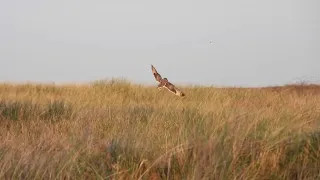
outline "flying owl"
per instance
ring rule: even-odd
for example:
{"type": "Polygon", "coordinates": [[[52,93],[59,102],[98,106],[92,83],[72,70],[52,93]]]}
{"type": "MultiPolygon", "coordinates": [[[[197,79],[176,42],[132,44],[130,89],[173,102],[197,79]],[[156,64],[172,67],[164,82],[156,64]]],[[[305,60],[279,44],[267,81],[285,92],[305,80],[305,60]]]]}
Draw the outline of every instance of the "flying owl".
{"type": "Polygon", "coordinates": [[[169,82],[167,78],[162,78],[160,74],[157,71],[153,65],[151,65],[152,72],[156,80],[157,81],[159,82],[158,87],[159,91],[160,90],[163,88],[165,88],[169,91],[173,93],[178,96],[185,96],[185,94],[179,89],[173,85],[173,84],[169,82]]]}

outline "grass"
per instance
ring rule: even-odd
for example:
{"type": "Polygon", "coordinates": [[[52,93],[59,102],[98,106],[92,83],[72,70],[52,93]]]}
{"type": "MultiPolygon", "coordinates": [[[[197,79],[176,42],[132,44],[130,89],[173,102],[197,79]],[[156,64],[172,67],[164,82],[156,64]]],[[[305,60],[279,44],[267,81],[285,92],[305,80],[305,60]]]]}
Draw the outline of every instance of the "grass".
{"type": "Polygon", "coordinates": [[[133,84],[123,80],[113,80],[109,81],[98,81],[88,85],[65,85],[61,86],[38,84],[0,84],[0,179],[320,179],[320,85],[290,85],[279,87],[253,88],[220,88],[196,86],[192,87],[180,87],[186,92],[186,97],[178,97],[164,90],[159,91],[156,87],[149,87],[133,84]]]}

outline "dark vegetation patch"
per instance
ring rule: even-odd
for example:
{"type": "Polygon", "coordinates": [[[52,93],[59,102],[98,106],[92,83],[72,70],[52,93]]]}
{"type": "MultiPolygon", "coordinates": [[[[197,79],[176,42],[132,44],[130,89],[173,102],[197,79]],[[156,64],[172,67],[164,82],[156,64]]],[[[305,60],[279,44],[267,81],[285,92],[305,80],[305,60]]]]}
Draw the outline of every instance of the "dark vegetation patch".
{"type": "Polygon", "coordinates": [[[20,101],[12,100],[8,101],[4,100],[0,100],[0,118],[2,119],[13,120],[17,121],[18,120],[30,120],[41,119],[45,120],[56,121],[64,119],[69,119],[71,116],[73,111],[71,105],[62,100],[57,100],[44,104],[40,104],[29,101],[20,101]]]}

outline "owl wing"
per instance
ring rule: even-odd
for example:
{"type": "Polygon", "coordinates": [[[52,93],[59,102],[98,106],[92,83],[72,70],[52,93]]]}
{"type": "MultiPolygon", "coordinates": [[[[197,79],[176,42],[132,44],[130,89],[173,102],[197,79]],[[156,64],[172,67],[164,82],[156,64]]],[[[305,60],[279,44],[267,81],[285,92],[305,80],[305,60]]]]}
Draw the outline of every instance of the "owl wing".
{"type": "Polygon", "coordinates": [[[162,78],[161,76],[157,71],[153,65],[151,65],[152,72],[156,80],[156,81],[161,82],[162,78]]]}
{"type": "Polygon", "coordinates": [[[164,87],[169,91],[173,93],[178,96],[185,96],[185,94],[179,89],[174,85],[171,83],[169,82],[168,81],[164,87]]]}

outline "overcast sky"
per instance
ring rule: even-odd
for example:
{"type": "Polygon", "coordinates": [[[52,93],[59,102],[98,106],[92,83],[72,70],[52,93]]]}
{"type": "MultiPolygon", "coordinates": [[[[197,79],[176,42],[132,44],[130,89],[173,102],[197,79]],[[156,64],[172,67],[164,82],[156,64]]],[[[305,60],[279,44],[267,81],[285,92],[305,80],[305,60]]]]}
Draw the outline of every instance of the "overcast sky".
{"type": "Polygon", "coordinates": [[[0,2],[0,81],[24,82],[23,81],[68,83],[73,82],[78,83],[114,77],[122,77],[134,82],[151,84],[156,83],[151,73],[150,64],[154,65],[163,77],[167,77],[172,82],[178,84],[195,84],[233,86],[261,86],[290,83],[301,79],[316,81],[320,81],[320,0],[268,0],[263,1],[253,0],[208,0],[204,1],[172,0],[153,1],[147,0],[126,1],[122,0],[93,0],[89,1],[79,0],[9,0],[0,2]]]}

